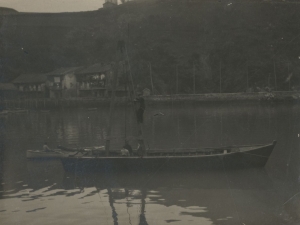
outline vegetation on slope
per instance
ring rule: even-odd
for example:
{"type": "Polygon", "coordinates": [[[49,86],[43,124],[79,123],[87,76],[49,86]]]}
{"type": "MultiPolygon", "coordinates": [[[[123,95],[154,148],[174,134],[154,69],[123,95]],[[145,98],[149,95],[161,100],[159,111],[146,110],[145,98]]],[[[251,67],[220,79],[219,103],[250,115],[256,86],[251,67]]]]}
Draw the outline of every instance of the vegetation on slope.
{"type": "Polygon", "coordinates": [[[32,72],[47,72],[59,67],[88,65],[99,62],[110,62],[116,60],[117,44],[121,39],[126,42],[131,69],[135,83],[151,89],[150,70],[150,63],[153,78],[154,88],[158,93],[176,93],[177,89],[176,73],[178,76],[178,92],[183,93],[193,93],[195,80],[195,93],[219,92],[221,87],[221,92],[235,92],[246,91],[246,87],[262,87],[269,86],[281,90],[288,90],[300,84],[300,51],[299,40],[300,4],[284,3],[204,1],[196,2],[165,1],[161,2],[129,2],[114,8],[82,13],[40,14],[21,14],[5,17],[2,22],[1,31],[2,40],[1,63],[1,72],[2,80],[9,80],[21,73],[32,72]]]}
{"type": "Polygon", "coordinates": [[[14,14],[19,12],[11,8],[1,7],[0,8],[0,15],[14,14]]]}

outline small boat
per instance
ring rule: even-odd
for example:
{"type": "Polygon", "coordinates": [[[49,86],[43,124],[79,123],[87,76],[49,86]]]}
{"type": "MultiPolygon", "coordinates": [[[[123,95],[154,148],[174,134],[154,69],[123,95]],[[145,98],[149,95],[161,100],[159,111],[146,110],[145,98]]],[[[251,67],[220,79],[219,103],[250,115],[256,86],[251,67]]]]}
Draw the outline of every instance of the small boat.
{"type": "Polygon", "coordinates": [[[58,148],[62,151],[67,152],[71,152],[75,153],[72,155],[75,156],[78,154],[83,155],[94,155],[103,154],[105,151],[105,146],[94,146],[90,147],[74,148],[70,148],[62,146],[58,146],[58,148]]]}
{"type": "Polygon", "coordinates": [[[0,111],[0,115],[5,115],[9,114],[9,111],[7,110],[2,110],[4,111],[0,111]]]}
{"type": "Polygon", "coordinates": [[[56,149],[51,151],[37,150],[27,150],[26,155],[27,159],[57,159],[67,155],[67,153],[58,149],[56,149]]]}
{"type": "Polygon", "coordinates": [[[120,151],[110,151],[107,157],[105,151],[99,151],[97,155],[84,155],[68,156],[60,158],[63,166],[66,171],[79,173],[84,172],[103,172],[126,171],[156,171],[160,170],[175,171],[180,171],[193,170],[193,171],[209,169],[239,169],[260,167],[264,167],[268,160],[276,144],[275,140],[272,144],[245,146],[234,146],[214,148],[175,150],[148,150],[146,155],[142,157],[135,152],[134,152],[133,156],[121,156],[120,151]]]}
{"type": "Polygon", "coordinates": [[[70,156],[74,156],[78,154],[84,155],[87,154],[94,154],[94,155],[98,152],[103,152],[105,148],[104,146],[98,146],[79,148],[67,148],[62,146],[58,146],[58,149],[55,149],[51,151],[37,150],[27,150],[26,155],[28,159],[57,159],[63,157],[70,156]]]}

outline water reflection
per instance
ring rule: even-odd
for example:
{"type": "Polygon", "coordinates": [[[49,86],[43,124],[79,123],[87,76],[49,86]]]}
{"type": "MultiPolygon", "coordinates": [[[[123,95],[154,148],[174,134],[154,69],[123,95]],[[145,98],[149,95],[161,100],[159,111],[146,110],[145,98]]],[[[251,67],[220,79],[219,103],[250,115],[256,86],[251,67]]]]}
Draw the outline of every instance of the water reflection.
{"type": "MultiPolygon", "coordinates": [[[[265,169],[230,171],[170,173],[165,172],[129,174],[131,173],[84,175],[65,173],[59,161],[26,161],[26,149],[39,149],[46,138],[52,147],[58,144],[67,145],[91,146],[104,145],[107,126],[107,109],[92,111],[85,110],[45,113],[31,112],[25,115],[10,115],[2,120],[0,168],[0,216],[5,225],[18,223],[31,224],[34,218],[38,223],[49,224],[57,223],[62,224],[197,224],[295,224],[299,223],[299,179],[300,175],[299,158],[299,105],[238,105],[229,103],[217,105],[179,105],[173,104],[148,106],[146,111],[144,128],[148,146],[152,148],[189,147],[268,143],[277,138],[278,143],[265,169]],[[153,116],[158,112],[163,112],[161,116],[153,116]]],[[[113,148],[118,148],[123,145],[125,135],[124,110],[117,110],[114,116],[115,122],[112,130],[113,148]]],[[[135,137],[134,115],[128,111],[126,125],[127,136],[135,137]]]]}
{"type": "MultiPolygon", "coordinates": [[[[59,161],[48,161],[40,162],[28,161],[27,165],[28,171],[28,182],[25,187],[23,182],[16,182],[15,190],[7,191],[3,195],[4,200],[18,198],[23,202],[34,201],[58,201],[59,196],[68,199],[70,209],[64,209],[80,214],[77,208],[78,204],[87,206],[100,201],[107,213],[111,215],[111,224],[129,224],[158,224],[157,222],[173,223],[178,222],[182,224],[192,223],[200,224],[239,224],[243,221],[247,224],[255,224],[257,219],[269,222],[264,224],[277,224],[282,220],[273,207],[279,203],[278,199],[274,199],[275,191],[273,183],[266,170],[262,169],[256,169],[237,171],[229,171],[190,173],[138,173],[134,174],[128,173],[109,174],[79,175],[63,172],[59,161]],[[251,216],[247,215],[250,209],[251,216]]],[[[46,209],[45,206],[26,210],[26,212],[35,212],[46,209]]]]}
{"type": "MultiPolygon", "coordinates": [[[[81,175],[66,173],[62,170],[60,161],[27,161],[27,180],[14,182],[14,189],[10,190],[5,188],[1,202],[6,201],[4,205],[0,204],[0,211],[38,213],[47,210],[47,206],[54,206],[49,202],[53,201],[56,208],[55,214],[60,210],[70,213],[76,217],[83,214],[81,206],[92,207],[96,205],[111,215],[111,219],[107,219],[110,224],[160,224],[177,223],[182,224],[226,224],[257,224],[257,220],[263,222],[259,224],[283,224],[287,213],[293,213],[291,205],[294,201],[287,204],[283,212],[277,206],[282,205],[282,200],[277,188],[266,169],[256,169],[236,171],[221,171],[194,173],[190,172],[178,173],[129,173],[107,174],[81,175]],[[15,202],[21,200],[21,207],[17,210],[9,207],[10,201],[15,202]],[[64,201],[63,207],[56,204],[64,201]],[[37,202],[29,204],[27,202],[37,202]],[[23,206],[33,206],[28,208],[23,206]]],[[[6,221],[11,223],[10,216],[6,221]]],[[[63,216],[62,221],[66,220],[63,216]]]]}

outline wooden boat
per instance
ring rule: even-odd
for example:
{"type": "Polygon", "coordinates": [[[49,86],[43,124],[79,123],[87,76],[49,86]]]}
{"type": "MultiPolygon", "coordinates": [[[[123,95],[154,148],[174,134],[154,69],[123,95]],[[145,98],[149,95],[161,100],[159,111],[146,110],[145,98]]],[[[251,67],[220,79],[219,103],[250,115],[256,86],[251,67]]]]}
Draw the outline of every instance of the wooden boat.
{"type": "Polygon", "coordinates": [[[134,156],[121,156],[120,151],[111,151],[108,157],[105,151],[100,152],[96,155],[82,155],[63,157],[61,159],[63,166],[66,171],[79,173],[84,172],[102,172],[125,171],[156,171],[160,170],[175,171],[215,169],[238,169],[260,167],[264,167],[268,160],[276,144],[276,141],[270,144],[247,146],[234,146],[213,148],[178,150],[148,150],[146,155],[142,157],[138,156],[134,151],[134,156]]]}
{"type": "Polygon", "coordinates": [[[27,150],[26,155],[27,159],[50,159],[61,158],[65,153],[60,150],[60,149],[56,149],[52,151],[34,150],[27,150]]]}
{"type": "Polygon", "coordinates": [[[60,146],[58,146],[58,149],[55,149],[51,151],[37,150],[27,150],[26,155],[27,158],[30,159],[56,159],[67,156],[74,156],[80,153],[81,155],[88,154],[95,154],[100,151],[102,151],[104,150],[104,146],[85,147],[83,148],[68,148],[60,146]]]}

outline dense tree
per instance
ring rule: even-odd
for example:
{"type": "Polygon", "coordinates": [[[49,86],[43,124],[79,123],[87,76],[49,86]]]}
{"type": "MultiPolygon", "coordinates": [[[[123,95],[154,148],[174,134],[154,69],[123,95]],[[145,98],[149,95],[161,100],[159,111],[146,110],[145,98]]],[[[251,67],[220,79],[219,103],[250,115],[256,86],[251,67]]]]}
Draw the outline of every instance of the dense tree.
{"type": "Polygon", "coordinates": [[[293,86],[299,86],[299,62],[300,42],[299,28],[300,17],[298,12],[300,8],[300,4],[250,3],[237,2],[229,5],[225,2],[218,2],[202,1],[196,2],[168,1],[165,2],[132,2],[128,4],[123,4],[113,9],[103,9],[93,12],[58,14],[30,14],[6,16],[1,26],[2,44],[0,48],[1,76],[6,80],[12,80],[18,73],[29,72],[45,72],[64,66],[84,66],[100,62],[111,62],[117,59],[117,44],[121,39],[125,43],[126,51],[119,60],[129,61],[134,82],[144,87],[152,88],[150,77],[150,62],[154,89],[158,92],[172,94],[177,92],[177,87],[179,93],[193,93],[195,88],[195,93],[220,92],[220,82],[222,92],[235,92],[244,91],[248,88],[271,86],[275,89],[275,74],[277,90],[288,90],[293,86]]]}

